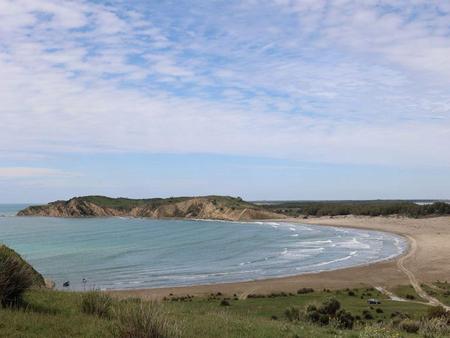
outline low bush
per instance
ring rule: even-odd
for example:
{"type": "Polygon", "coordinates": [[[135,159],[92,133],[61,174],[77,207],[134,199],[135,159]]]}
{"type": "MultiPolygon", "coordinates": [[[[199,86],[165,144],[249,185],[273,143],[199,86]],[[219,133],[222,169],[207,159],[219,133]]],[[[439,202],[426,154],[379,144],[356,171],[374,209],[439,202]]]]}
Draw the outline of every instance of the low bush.
{"type": "Polygon", "coordinates": [[[427,320],[423,320],[421,323],[419,333],[425,338],[431,338],[450,337],[450,327],[446,320],[443,316],[439,318],[434,318],[427,320]]]}
{"type": "Polygon", "coordinates": [[[364,319],[369,320],[373,319],[373,316],[369,310],[363,310],[362,314],[364,319]]]}
{"type": "Polygon", "coordinates": [[[326,314],[331,316],[335,316],[337,311],[339,310],[341,306],[339,302],[334,298],[330,298],[323,302],[321,306],[319,307],[318,311],[323,314],[326,314]]]}
{"type": "Polygon", "coordinates": [[[110,312],[112,303],[112,300],[110,296],[104,293],[97,291],[90,291],[82,294],[81,311],[84,313],[97,316],[106,318],[110,316],[110,312]]]}
{"type": "Polygon", "coordinates": [[[167,316],[162,310],[161,305],[155,302],[143,302],[139,304],[123,304],[114,309],[114,315],[116,318],[116,322],[112,330],[113,337],[124,338],[164,338],[179,337],[180,335],[179,329],[174,323],[169,320],[167,316]]]}
{"type": "Polygon", "coordinates": [[[306,311],[307,312],[317,311],[317,306],[313,304],[309,304],[308,306],[307,304],[306,311]]]}
{"type": "Polygon", "coordinates": [[[408,333],[416,333],[419,331],[420,327],[420,322],[418,321],[413,320],[409,319],[405,319],[399,323],[399,328],[404,331],[408,333]]]}
{"type": "Polygon", "coordinates": [[[230,302],[227,300],[223,299],[220,303],[221,306],[230,306],[230,302]]]}
{"type": "Polygon", "coordinates": [[[355,319],[351,313],[345,310],[340,310],[336,315],[336,319],[338,328],[345,329],[352,329],[354,324],[355,319]]]}
{"type": "Polygon", "coordinates": [[[314,291],[314,289],[312,288],[302,288],[298,290],[297,293],[298,294],[304,294],[313,293],[314,291]]]}
{"type": "Polygon", "coordinates": [[[20,303],[22,300],[23,293],[33,285],[34,279],[33,271],[26,262],[25,262],[18,256],[8,254],[8,252],[0,252],[0,302],[2,306],[11,306],[20,303]]]}
{"type": "Polygon", "coordinates": [[[427,318],[431,319],[436,318],[446,317],[449,316],[449,315],[445,309],[441,306],[433,306],[435,307],[430,307],[427,312],[427,318]]]}
{"type": "Polygon", "coordinates": [[[321,315],[317,310],[312,310],[314,311],[308,311],[306,315],[308,320],[314,323],[318,323],[320,321],[321,315]]]}
{"type": "Polygon", "coordinates": [[[366,326],[360,331],[359,338],[401,338],[402,336],[393,330],[389,328],[376,324],[378,325],[374,325],[366,326]]]}
{"type": "Polygon", "coordinates": [[[301,317],[301,313],[299,309],[295,307],[291,307],[287,309],[286,309],[284,313],[286,318],[290,321],[299,321],[301,317]]]}
{"type": "Polygon", "coordinates": [[[329,324],[330,322],[330,318],[329,316],[324,314],[320,314],[319,317],[318,323],[323,326],[325,326],[329,324]]]}

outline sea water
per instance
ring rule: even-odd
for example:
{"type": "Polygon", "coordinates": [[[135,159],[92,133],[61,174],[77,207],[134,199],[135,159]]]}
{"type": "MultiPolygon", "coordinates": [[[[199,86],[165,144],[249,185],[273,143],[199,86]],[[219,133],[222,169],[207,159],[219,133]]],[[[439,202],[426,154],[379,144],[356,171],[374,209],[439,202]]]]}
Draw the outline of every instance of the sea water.
{"type": "Polygon", "coordinates": [[[59,289],[64,281],[70,281],[70,288],[78,290],[98,288],[103,289],[124,289],[192,285],[255,280],[329,270],[365,264],[391,258],[402,253],[408,243],[400,236],[376,231],[274,222],[239,222],[111,217],[107,218],[76,218],[18,217],[14,214],[26,205],[0,205],[0,242],[9,246],[18,252],[46,277],[55,281],[59,289]],[[88,280],[84,285],[82,279],[88,280]]]}

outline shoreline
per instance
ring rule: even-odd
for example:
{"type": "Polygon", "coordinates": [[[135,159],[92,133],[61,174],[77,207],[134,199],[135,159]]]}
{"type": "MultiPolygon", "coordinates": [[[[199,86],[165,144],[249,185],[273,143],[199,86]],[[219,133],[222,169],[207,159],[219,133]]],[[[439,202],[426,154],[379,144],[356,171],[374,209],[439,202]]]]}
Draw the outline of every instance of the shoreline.
{"type": "Polygon", "coordinates": [[[179,296],[188,294],[202,296],[218,292],[229,295],[236,295],[243,298],[252,293],[295,292],[300,288],[307,287],[336,289],[340,288],[370,286],[381,286],[388,289],[398,285],[410,284],[408,277],[398,266],[399,260],[411,254],[411,241],[410,236],[417,242],[418,250],[411,257],[407,257],[405,264],[418,275],[418,279],[425,282],[429,282],[441,279],[450,279],[450,263],[446,261],[450,254],[450,247],[446,248],[446,245],[437,246],[432,243],[438,238],[444,245],[450,241],[450,216],[417,219],[394,217],[339,216],[337,217],[321,217],[304,219],[292,218],[272,220],[260,220],[267,222],[277,222],[303,224],[312,224],[320,226],[329,226],[380,231],[398,235],[407,240],[408,246],[401,254],[390,259],[352,267],[290,276],[239,282],[234,282],[187,286],[136,289],[110,290],[105,291],[118,297],[162,298],[170,295],[179,296]]]}

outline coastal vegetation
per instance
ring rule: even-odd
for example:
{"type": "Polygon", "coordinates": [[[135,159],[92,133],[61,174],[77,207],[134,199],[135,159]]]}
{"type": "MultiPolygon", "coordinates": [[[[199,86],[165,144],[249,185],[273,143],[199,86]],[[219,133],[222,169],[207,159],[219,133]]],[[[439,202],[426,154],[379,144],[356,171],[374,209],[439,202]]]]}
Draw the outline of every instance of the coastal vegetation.
{"type": "MultiPolygon", "coordinates": [[[[110,308],[106,317],[95,312],[89,313],[83,311],[83,301],[84,293],[37,289],[28,291],[25,295],[26,307],[0,309],[1,322],[0,327],[0,336],[9,337],[160,337],[333,337],[446,337],[449,333],[449,318],[445,310],[415,303],[391,301],[375,290],[370,288],[352,289],[356,296],[349,296],[347,290],[319,290],[305,294],[292,294],[269,296],[262,295],[246,299],[240,299],[227,295],[172,297],[160,302],[131,299],[117,299],[104,294],[100,297],[109,297],[110,308]],[[377,297],[382,303],[377,305],[369,305],[367,301],[369,297],[377,297]],[[221,306],[223,300],[227,300],[228,306],[221,306]]],[[[105,301],[96,296],[92,301],[98,300],[101,308],[105,301]]]]}
{"type": "Polygon", "coordinates": [[[20,304],[22,301],[23,293],[32,287],[43,287],[45,284],[43,277],[17,253],[13,250],[1,244],[0,249],[0,304],[3,306],[14,306],[20,304]]]}
{"type": "Polygon", "coordinates": [[[294,201],[278,202],[267,204],[261,204],[265,209],[292,217],[307,216],[331,216],[350,215],[373,216],[382,216],[397,215],[411,217],[418,217],[435,216],[450,215],[450,204],[443,202],[436,202],[422,205],[409,201],[381,200],[377,201],[294,201]]]}

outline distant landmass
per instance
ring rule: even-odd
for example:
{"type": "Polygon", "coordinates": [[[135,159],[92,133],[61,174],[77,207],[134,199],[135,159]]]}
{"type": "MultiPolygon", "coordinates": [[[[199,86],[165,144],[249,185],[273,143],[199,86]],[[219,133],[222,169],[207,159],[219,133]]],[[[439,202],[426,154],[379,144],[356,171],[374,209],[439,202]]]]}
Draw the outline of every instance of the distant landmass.
{"type": "Polygon", "coordinates": [[[144,217],[157,218],[178,218],[236,220],[267,219],[277,219],[287,217],[283,215],[266,209],[260,206],[244,201],[240,198],[224,196],[180,197],[143,199],[113,198],[102,196],[86,196],[82,197],[75,197],[66,201],[56,201],[45,205],[33,206],[28,207],[19,212],[17,216],[41,216],[64,217],[87,217],[120,216],[144,217]]]}
{"type": "Polygon", "coordinates": [[[450,205],[448,201],[418,200],[386,200],[352,201],[270,201],[248,202],[236,197],[211,195],[213,196],[157,198],[143,199],[113,198],[102,196],[93,196],[75,197],[66,201],[55,201],[45,205],[31,206],[19,212],[18,216],[86,217],[123,216],[159,218],[185,218],[233,220],[279,219],[289,217],[297,218],[302,217],[339,216],[351,215],[370,216],[387,216],[394,215],[410,217],[424,217],[450,215],[450,205]]]}

